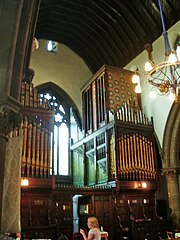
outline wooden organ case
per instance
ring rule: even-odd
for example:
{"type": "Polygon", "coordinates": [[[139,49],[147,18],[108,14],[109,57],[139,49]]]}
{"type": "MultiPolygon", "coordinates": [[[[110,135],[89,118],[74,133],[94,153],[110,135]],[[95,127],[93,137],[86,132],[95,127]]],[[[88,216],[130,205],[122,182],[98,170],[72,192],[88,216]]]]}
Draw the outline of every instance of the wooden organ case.
{"type": "Polygon", "coordinates": [[[145,239],[146,235],[151,235],[154,240],[158,238],[157,233],[164,235],[168,224],[164,223],[156,214],[155,198],[155,194],[158,188],[158,174],[159,170],[157,165],[156,148],[152,118],[149,120],[143,113],[141,107],[141,99],[134,91],[134,87],[131,81],[133,73],[129,71],[116,68],[110,66],[104,65],[86,85],[82,88],[82,97],[83,131],[84,137],[79,141],[73,143],[71,147],[73,167],[73,184],[79,186],[96,186],[103,187],[107,186],[112,188],[112,200],[113,210],[111,217],[107,220],[113,224],[107,228],[111,232],[110,237],[119,239],[121,237],[128,237],[135,240],[145,239]],[[83,161],[85,165],[81,165],[83,161]]]}

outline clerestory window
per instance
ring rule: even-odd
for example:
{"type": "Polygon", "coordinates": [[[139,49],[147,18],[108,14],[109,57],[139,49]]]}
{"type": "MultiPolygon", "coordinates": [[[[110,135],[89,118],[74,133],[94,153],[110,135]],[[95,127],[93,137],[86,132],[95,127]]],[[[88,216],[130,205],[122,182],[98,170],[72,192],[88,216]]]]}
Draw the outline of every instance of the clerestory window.
{"type": "Polygon", "coordinates": [[[53,53],[57,53],[58,51],[58,42],[52,41],[53,40],[48,40],[47,43],[47,51],[53,53]]]}

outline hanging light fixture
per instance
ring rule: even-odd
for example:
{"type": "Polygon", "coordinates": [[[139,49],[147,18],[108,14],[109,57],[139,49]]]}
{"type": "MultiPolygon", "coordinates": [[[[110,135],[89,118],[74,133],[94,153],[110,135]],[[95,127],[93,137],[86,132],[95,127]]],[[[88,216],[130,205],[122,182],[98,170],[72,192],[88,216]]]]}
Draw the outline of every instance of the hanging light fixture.
{"type": "MultiPolygon", "coordinates": [[[[147,44],[146,43],[145,48],[148,54],[148,62],[145,63],[145,68],[146,74],[148,78],[148,82],[152,85],[153,85],[152,90],[154,93],[150,93],[153,97],[155,93],[158,88],[158,92],[162,94],[162,95],[169,94],[174,97],[175,101],[177,101],[180,87],[180,63],[179,54],[178,54],[174,51],[172,51],[170,45],[167,32],[165,26],[161,3],[160,0],[158,0],[159,9],[160,13],[163,31],[162,35],[163,35],[164,39],[165,51],[165,57],[164,61],[157,64],[154,63],[152,56],[152,46],[151,44],[147,44]]],[[[140,86],[140,79],[135,83],[140,86]]],[[[136,76],[137,74],[137,70],[135,74],[136,76]]]]}
{"type": "Polygon", "coordinates": [[[137,68],[135,73],[132,78],[132,83],[136,84],[135,91],[137,93],[141,93],[142,91],[140,84],[140,78],[139,69],[137,68]]]}

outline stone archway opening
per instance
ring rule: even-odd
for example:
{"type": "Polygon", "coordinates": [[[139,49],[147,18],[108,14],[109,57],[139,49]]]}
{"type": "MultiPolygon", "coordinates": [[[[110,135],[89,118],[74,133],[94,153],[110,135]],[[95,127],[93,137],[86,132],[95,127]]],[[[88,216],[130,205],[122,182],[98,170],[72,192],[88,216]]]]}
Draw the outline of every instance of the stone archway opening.
{"type": "Polygon", "coordinates": [[[175,224],[175,229],[176,227],[179,231],[180,229],[180,100],[176,103],[174,103],[169,114],[166,125],[164,134],[164,138],[162,150],[162,165],[163,167],[162,172],[166,177],[167,182],[168,198],[169,205],[171,212],[171,217],[172,217],[175,224]]]}

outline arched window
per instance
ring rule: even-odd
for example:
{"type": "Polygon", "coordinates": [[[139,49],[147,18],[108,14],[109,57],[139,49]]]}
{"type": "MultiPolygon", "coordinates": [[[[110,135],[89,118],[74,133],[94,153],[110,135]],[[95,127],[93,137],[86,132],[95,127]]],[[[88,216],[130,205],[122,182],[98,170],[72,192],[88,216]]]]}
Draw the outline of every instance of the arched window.
{"type": "MultiPolygon", "coordinates": [[[[71,177],[70,150],[71,128],[71,122],[70,120],[72,112],[77,112],[75,105],[68,95],[68,94],[64,92],[61,88],[52,83],[47,83],[37,87],[39,93],[41,98],[45,98],[49,100],[49,102],[53,107],[55,112],[54,119],[54,127],[51,136],[51,141],[52,150],[51,148],[52,164],[52,169],[51,174],[55,175],[56,179],[63,180],[71,177]]],[[[78,119],[76,115],[76,121],[78,119]]]]}

